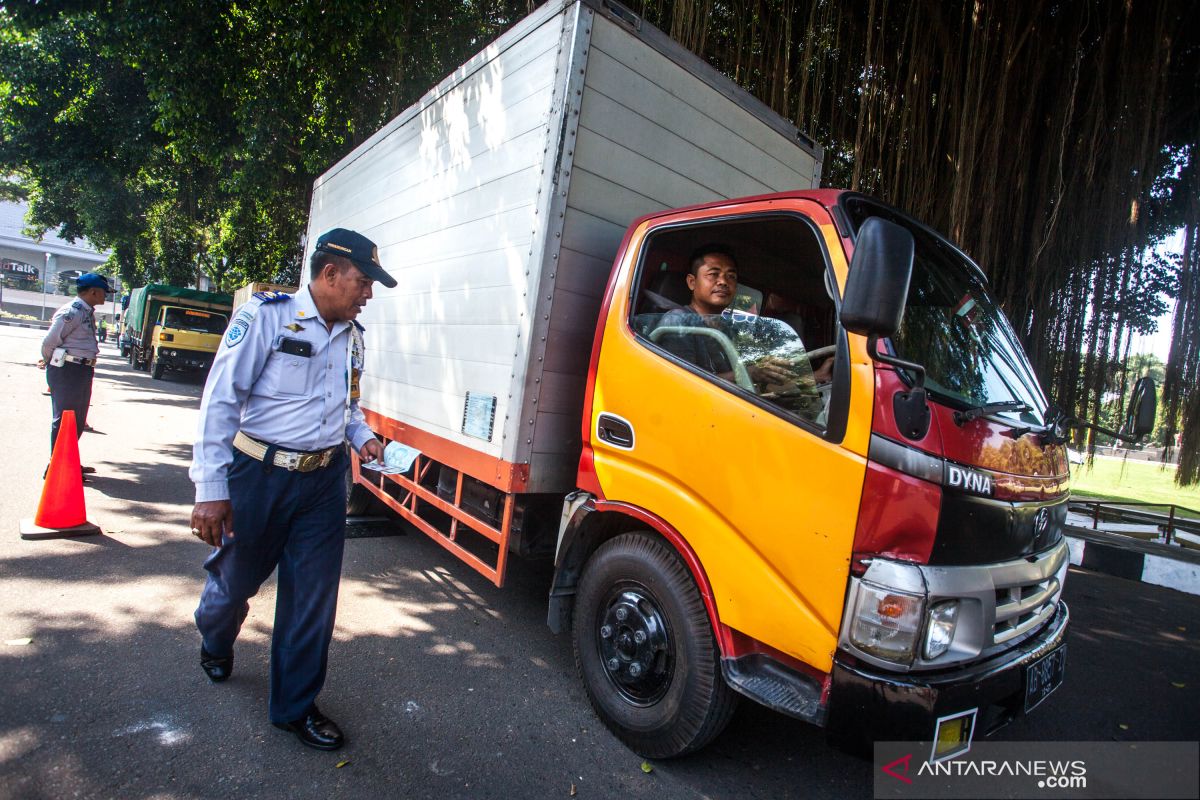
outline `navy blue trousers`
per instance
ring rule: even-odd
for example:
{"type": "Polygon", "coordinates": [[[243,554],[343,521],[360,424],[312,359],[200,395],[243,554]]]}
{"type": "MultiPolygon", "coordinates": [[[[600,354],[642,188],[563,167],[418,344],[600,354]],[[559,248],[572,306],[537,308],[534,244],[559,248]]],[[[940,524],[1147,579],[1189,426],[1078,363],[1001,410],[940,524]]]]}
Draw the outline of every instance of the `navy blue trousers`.
{"type": "Polygon", "coordinates": [[[51,395],[52,409],[51,444],[51,453],[57,438],[63,410],[72,410],[75,414],[77,439],[81,435],[84,429],[90,402],[94,372],[94,367],[66,361],[61,367],[47,366],[47,381],[51,395]]]}
{"type": "Polygon", "coordinates": [[[248,601],[278,566],[276,610],[271,649],[269,715],[272,722],[288,722],[304,717],[320,692],[326,676],[328,651],[334,625],[344,543],[346,498],[344,474],[348,461],[341,450],[328,467],[305,473],[268,466],[236,450],[228,474],[233,515],[234,539],[226,538],[203,564],[209,573],[195,617],[205,650],[216,656],[229,656],[249,608],[248,601]]]}

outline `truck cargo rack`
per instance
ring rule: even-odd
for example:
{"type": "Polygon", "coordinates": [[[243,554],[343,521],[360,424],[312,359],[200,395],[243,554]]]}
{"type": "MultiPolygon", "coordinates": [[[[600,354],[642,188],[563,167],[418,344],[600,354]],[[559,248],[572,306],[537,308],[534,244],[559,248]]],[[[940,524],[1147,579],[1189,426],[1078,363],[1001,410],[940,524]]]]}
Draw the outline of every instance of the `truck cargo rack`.
{"type": "Polygon", "coordinates": [[[355,453],[352,460],[354,482],[362,486],[403,518],[499,587],[503,587],[505,577],[514,506],[514,494],[505,493],[499,528],[480,519],[462,506],[464,471],[457,470],[454,502],[448,502],[423,484],[430,477],[431,469],[443,467],[441,463],[423,454],[417,456],[409,472],[413,477],[402,474],[379,474],[379,485],[363,476],[359,457],[355,453]],[[491,542],[498,548],[494,564],[490,564],[459,541],[460,524],[491,542]],[[449,517],[449,529],[445,531],[421,514],[420,503],[425,503],[449,517]],[[395,496],[384,487],[389,480],[400,490],[400,497],[395,496]]]}

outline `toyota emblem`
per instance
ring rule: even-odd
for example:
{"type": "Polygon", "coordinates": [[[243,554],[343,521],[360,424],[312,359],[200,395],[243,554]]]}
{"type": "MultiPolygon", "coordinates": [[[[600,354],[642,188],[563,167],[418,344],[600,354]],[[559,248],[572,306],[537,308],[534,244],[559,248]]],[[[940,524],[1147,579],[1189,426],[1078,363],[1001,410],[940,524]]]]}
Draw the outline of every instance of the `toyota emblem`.
{"type": "Polygon", "coordinates": [[[1048,509],[1043,508],[1037,512],[1034,522],[1035,535],[1040,538],[1046,534],[1050,525],[1050,517],[1048,509]]]}

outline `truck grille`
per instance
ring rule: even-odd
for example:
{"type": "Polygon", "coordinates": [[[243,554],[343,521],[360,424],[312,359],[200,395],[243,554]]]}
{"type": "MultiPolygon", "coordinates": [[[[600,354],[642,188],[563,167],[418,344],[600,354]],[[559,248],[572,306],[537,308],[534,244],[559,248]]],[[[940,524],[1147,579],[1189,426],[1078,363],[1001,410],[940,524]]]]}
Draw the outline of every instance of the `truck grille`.
{"type": "Polygon", "coordinates": [[[999,645],[1013,640],[1038,627],[1055,613],[1058,598],[1062,588],[1057,576],[1053,574],[1041,580],[997,587],[995,593],[995,623],[993,627],[993,644],[999,645]]]}

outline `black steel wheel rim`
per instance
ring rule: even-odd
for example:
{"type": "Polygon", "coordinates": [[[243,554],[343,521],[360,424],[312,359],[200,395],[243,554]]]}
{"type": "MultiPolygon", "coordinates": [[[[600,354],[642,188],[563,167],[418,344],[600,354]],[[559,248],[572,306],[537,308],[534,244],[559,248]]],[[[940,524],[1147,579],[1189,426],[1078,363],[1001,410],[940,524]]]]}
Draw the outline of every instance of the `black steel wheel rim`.
{"type": "Polygon", "coordinates": [[[595,636],[602,667],[610,683],[627,702],[640,707],[650,706],[663,698],[671,684],[675,660],[675,647],[669,626],[658,601],[643,585],[630,583],[623,583],[612,588],[599,608],[595,636]]]}

